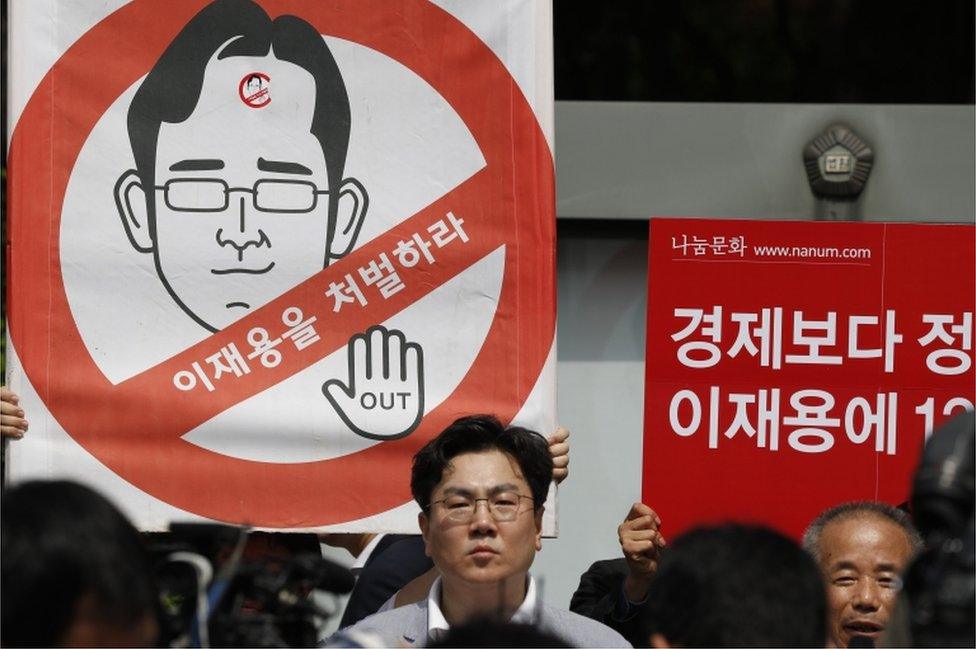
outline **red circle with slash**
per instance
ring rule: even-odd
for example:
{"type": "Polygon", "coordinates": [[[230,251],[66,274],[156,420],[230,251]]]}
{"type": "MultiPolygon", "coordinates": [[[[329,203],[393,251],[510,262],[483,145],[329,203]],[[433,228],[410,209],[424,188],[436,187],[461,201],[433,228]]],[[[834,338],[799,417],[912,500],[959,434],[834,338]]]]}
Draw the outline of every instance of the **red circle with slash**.
{"type": "Polygon", "coordinates": [[[31,383],[63,429],[103,464],[137,488],[179,508],[216,520],[280,528],[312,527],[351,521],[386,511],[410,500],[409,473],[412,454],[459,415],[490,410],[505,422],[514,418],[536,383],[552,345],[555,325],[554,249],[531,244],[554,242],[554,179],[552,154],[533,112],[514,79],[493,52],[461,22],[430,2],[407,0],[391,11],[386,0],[291,1],[269,0],[258,3],[273,17],[286,13],[300,16],[322,32],[378,51],[400,62],[438,91],[463,120],[483,153],[486,167],[444,197],[245,318],[149,370],[115,385],[101,373],[85,346],[70,311],[61,269],[59,239],[62,206],[72,169],[91,130],[111,104],[146,73],[176,34],[206,3],[199,0],[137,1],[116,10],[77,41],[48,72],[25,108],[12,137],[10,170],[11,240],[8,291],[11,336],[31,383]],[[347,343],[350,336],[394,315],[423,296],[403,290],[367,313],[365,308],[331,323],[314,358],[285,362],[267,372],[252,372],[215,393],[175,393],[172,375],[220,348],[228,340],[241,340],[249,328],[272,322],[286,308],[313,294],[320,297],[330,278],[339,278],[396,241],[444,216],[449,209],[463,216],[470,241],[430,267],[428,292],[503,245],[506,262],[497,309],[486,339],[463,380],[411,435],[335,459],[293,464],[278,464],[237,459],[202,449],[181,437],[215,415],[278,383],[347,343]],[[94,76],[78,72],[103,59],[115,62],[94,76]],[[464,61],[463,71],[444,61],[464,61]]]}
{"type": "Polygon", "coordinates": [[[243,103],[252,108],[261,108],[268,105],[271,101],[270,88],[270,76],[261,72],[252,72],[242,78],[238,87],[239,96],[243,103]]]}

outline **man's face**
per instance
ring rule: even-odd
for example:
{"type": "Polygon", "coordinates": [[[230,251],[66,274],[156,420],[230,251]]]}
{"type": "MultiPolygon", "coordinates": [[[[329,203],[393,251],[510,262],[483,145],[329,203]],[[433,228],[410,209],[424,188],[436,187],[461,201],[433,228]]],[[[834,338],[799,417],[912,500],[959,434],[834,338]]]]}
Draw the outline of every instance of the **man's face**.
{"type": "Polygon", "coordinates": [[[911,547],[908,537],[902,528],[889,520],[873,514],[863,514],[828,523],[822,531],[820,545],[820,565],[825,575],[831,640],[834,646],[846,647],[853,635],[869,636],[877,642],[887,622],[897,595],[899,579],[911,555],[911,547]]]}
{"type": "Polygon", "coordinates": [[[222,60],[212,59],[206,69],[199,101],[188,119],[179,123],[163,123],[159,131],[155,170],[157,190],[153,191],[155,204],[155,257],[160,276],[173,296],[185,310],[211,329],[221,329],[321,270],[326,265],[329,194],[317,193],[328,189],[325,158],[320,143],[310,132],[315,102],[315,84],[310,72],[270,55],[266,57],[232,57],[222,60]],[[270,102],[254,108],[241,98],[241,82],[254,72],[267,74],[270,102]]]}
{"type": "MultiPolygon", "coordinates": [[[[433,505],[429,516],[421,514],[421,526],[428,553],[446,581],[473,583],[495,583],[513,578],[524,579],[537,551],[541,548],[541,511],[534,511],[531,500],[522,497],[518,515],[513,521],[498,522],[493,519],[484,500],[477,502],[473,517],[469,523],[460,523],[448,519],[448,509],[440,504],[433,505]]],[[[475,498],[486,498],[502,492],[512,492],[531,497],[531,491],[515,460],[500,450],[461,454],[454,458],[431,495],[432,502],[459,494],[475,498]]]]}

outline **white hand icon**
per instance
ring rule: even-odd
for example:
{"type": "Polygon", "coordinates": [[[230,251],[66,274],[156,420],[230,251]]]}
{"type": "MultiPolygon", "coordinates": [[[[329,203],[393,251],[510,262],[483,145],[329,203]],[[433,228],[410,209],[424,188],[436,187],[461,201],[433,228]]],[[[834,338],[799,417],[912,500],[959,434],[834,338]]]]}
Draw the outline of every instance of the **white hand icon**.
{"type": "Polygon", "coordinates": [[[375,325],[362,334],[353,335],[348,345],[349,381],[348,386],[339,379],[327,380],[321,390],[347,426],[358,434],[371,439],[388,440],[406,436],[418,427],[424,412],[423,351],[418,343],[408,343],[403,333],[375,325]]]}

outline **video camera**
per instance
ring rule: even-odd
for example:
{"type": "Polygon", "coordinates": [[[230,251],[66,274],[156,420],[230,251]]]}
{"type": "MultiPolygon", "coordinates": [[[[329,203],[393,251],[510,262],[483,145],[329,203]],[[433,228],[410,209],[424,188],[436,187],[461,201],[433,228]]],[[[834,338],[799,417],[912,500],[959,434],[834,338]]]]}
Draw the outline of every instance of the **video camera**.
{"type": "Polygon", "coordinates": [[[974,607],[976,603],[976,535],[974,531],[976,464],[974,457],[974,444],[976,436],[973,411],[967,411],[951,420],[934,432],[926,445],[915,478],[912,496],[912,510],[914,519],[925,540],[925,547],[906,572],[904,589],[909,601],[909,622],[912,645],[922,647],[953,647],[974,646],[974,607]]]}
{"type": "Polygon", "coordinates": [[[157,582],[161,594],[160,633],[161,646],[176,647],[240,646],[267,647],[316,646],[319,625],[334,613],[317,603],[312,593],[317,590],[338,594],[349,593],[354,585],[353,576],[346,568],[322,558],[316,536],[309,534],[274,534],[217,524],[173,523],[169,532],[150,535],[149,543],[157,582]]]}

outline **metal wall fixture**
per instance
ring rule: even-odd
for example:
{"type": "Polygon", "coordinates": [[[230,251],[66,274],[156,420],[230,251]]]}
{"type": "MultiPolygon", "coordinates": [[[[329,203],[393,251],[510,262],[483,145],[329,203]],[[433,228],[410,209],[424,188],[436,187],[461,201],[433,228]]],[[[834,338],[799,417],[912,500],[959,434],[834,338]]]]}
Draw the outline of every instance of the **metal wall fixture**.
{"type": "Polygon", "coordinates": [[[803,158],[810,186],[816,199],[816,220],[852,221],[860,219],[858,200],[868,180],[874,161],[874,153],[869,145],[844,124],[834,124],[827,127],[823,133],[812,140],[804,149],[803,158]]]}

